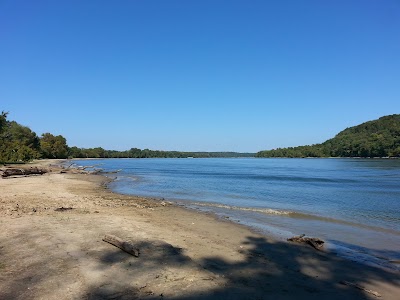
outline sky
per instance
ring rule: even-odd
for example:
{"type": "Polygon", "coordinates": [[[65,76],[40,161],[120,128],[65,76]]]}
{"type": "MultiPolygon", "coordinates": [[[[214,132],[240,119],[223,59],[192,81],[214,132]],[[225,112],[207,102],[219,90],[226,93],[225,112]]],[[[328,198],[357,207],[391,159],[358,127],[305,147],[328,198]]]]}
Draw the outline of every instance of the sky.
{"type": "Polygon", "coordinates": [[[0,0],[0,110],[9,111],[9,118],[29,127],[39,135],[46,132],[64,136],[70,146],[125,150],[133,147],[163,150],[256,152],[261,150],[323,142],[348,127],[386,115],[400,113],[400,0],[344,0],[330,1],[310,0],[243,1],[230,0],[130,1],[73,0],[43,1],[0,0]]]}

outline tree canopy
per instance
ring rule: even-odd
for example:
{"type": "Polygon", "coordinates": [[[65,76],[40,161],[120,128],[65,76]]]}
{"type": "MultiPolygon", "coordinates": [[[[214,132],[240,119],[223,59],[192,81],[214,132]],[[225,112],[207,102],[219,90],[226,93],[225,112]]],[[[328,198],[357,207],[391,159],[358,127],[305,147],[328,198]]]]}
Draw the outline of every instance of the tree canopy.
{"type": "Polygon", "coordinates": [[[353,127],[347,128],[339,133],[333,138],[328,140],[321,144],[284,148],[280,148],[272,150],[261,151],[256,154],[257,157],[400,157],[400,114],[395,114],[382,117],[377,120],[369,121],[353,127]]]}
{"type": "Polygon", "coordinates": [[[55,136],[53,134],[49,133],[43,133],[40,139],[40,146],[42,154],[43,157],[50,158],[67,158],[69,150],[67,144],[66,139],[62,136],[61,135],[55,136]]]}
{"type": "Polygon", "coordinates": [[[7,120],[8,113],[2,112],[0,115],[0,162],[24,162],[39,158],[66,158],[68,155],[68,147],[66,143],[66,139],[60,135],[59,136],[55,136],[49,133],[43,134],[41,138],[28,127],[22,125],[14,121],[7,120]]]}
{"type": "Polygon", "coordinates": [[[14,121],[8,121],[6,120],[0,134],[0,161],[7,162],[28,161],[40,157],[40,152],[39,139],[36,134],[27,127],[21,125],[14,121]]]}
{"type": "Polygon", "coordinates": [[[7,119],[6,120],[7,116],[7,113],[3,111],[2,111],[0,115],[0,133],[1,133],[6,125],[7,119]]]}

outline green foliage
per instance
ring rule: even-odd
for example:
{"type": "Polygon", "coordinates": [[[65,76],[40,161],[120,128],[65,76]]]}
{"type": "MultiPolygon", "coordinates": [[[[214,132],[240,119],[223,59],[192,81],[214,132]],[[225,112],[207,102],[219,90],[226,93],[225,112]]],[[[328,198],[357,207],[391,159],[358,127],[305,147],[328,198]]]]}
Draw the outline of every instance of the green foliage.
{"type": "Polygon", "coordinates": [[[3,111],[2,111],[0,115],[0,134],[1,134],[5,127],[7,123],[7,117],[8,113],[3,111]]]}
{"type": "Polygon", "coordinates": [[[86,149],[74,147],[69,148],[69,157],[72,158],[184,158],[191,157],[195,158],[218,157],[254,157],[254,154],[250,153],[222,152],[189,152],[169,151],[165,151],[144,149],[132,148],[129,150],[123,151],[109,150],[105,150],[102,148],[92,148],[86,149]]]}
{"type": "Polygon", "coordinates": [[[319,144],[315,145],[311,145],[294,147],[284,148],[280,148],[272,150],[258,152],[255,157],[284,157],[293,158],[316,157],[324,157],[328,156],[324,147],[319,144]]]}
{"type": "Polygon", "coordinates": [[[68,157],[71,158],[82,158],[84,157],[81,149],[75,146],[71,147],[70,146],[68,153],[68,157]]]}
{"type": "Polygon", "coordinates": [[[59,136],[55,136],[49,133],[42,134],[41,140],[32,130],[25,126],[21,125],[14,121],[7,121],[7,113],[3,112],[0,115],[0,162],[24,162],[39,158],[66,158],[68,153],[68,147],[65,138],[60,135],[59,136]]]}
{"type": "Polygon", "coordinates": [[[62,136],[61,135],[55,136],[50,133],[44,133],[41,138],[40,141],[40,146],[42,154],[44,158],[59,158],[63,159],[68,157],[68,147],[66,141],[66,139],[62,136]]]}
{"type": "Polygon", "coordinates": [[[397,147],[400,147],[400,115],[393,115],[383,117],[375,121],[370,121],[354,127],[348,128],[337,135],[332,139],[325,142],[325,146],[329,148],[331,156],[352,157],[377,157],[398,156],[394,155],[397,147]]]}
{"type": "Polygon", "coordinates": [[[256,154],[257,157],[400,157],[400,114],[381,117],[377,120],[367,122],[344,130],[331,139],[323,143],[309,146],[303,146],[287,148],[282,148],[266,151],[261,151],[256,154]]]}
{"type": "Polygon", "coordinates": [[[39,140],[36,134],[27,127],[19,124],[14,121],[6,121],[4,114],[3,116],[5,120],[0,135],[0,161],[6,162],[10,162],[27,161],[40,157],[40,151],[39,140]]]}

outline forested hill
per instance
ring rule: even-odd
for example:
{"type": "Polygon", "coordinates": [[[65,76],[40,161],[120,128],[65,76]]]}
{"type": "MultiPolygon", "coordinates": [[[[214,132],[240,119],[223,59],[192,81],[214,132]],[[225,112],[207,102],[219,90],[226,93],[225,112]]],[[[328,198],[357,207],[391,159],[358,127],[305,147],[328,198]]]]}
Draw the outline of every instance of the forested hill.
{"type": "Polygon", "coordinates": [[[271,150],[261,151],[256,154],[256,157],[400,157],[400,114],[395,114],[382,117],[377,120],[369,121],[353,127],[348,128],[340,132],[333,138],[328,140],[321,144],[284,148],[280,148],[271,150]]]}

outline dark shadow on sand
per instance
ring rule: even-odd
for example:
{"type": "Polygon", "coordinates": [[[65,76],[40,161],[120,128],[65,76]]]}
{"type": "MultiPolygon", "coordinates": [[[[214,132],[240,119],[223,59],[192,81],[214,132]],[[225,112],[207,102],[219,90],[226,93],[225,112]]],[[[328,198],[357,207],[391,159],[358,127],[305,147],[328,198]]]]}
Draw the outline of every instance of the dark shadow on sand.
{"type": "MultiPolygon", "coordinates": [[[[138,290],[111,291],[95,287],[84,296],[85,299],[183,299],[187,300],[204,299],[330,299],[350,300],[357,299],[374,299],[374,296],[356,288],[341,284],[341,282],[346,281],[364,286],[373,281],[382,281],[396,285],[400,285],[400,278],[398,273],[361,265],[338,257],[334,255],[318,251],[306,246],[281,242],[270,242],[264,238],[248,237],[238,249],[244,256],[244,260],[233,263],[216,256],[211,256],[195,262],[183,254],[181,249],[162,242],[154,245],[151,241],[141,244],[142,249],[150,250],[158,249],[156,253],[146,256],[139,257],[131,267],[139,269],[144,267],[148,272],[155,271],[163,266],[171,266],[183,268],[186,264],[207,270],[217,278],[223,278],[226,284],[199,292],[191,292],[186,290],[166,291],[160,295],[155,295],[148,291],[146,295],[138,290]],[[319,271],[320,276],[313,276],[310,270],[319,271]]],[[[127,254],[111,251],[103,256],[104,262],[120,262],[127,254]]]]}
{"type": "MultiPolygon", "coordinates": [[[[379,281],[399,286],[400,282],[399,272],[395,272],[361,265],[327,253],[317,251],[307,246],[276,241],[272,242],[265,238],[249,236],[235,249],[243,255],[243,260],[232,262],[218,256],[213,256],[211,249],[208,257],[201,259],[194,259],[186,255],[184,251],[165,242],[156,240],[137,241],[136,245],[141,251],[140,257],[136,258],[107,243],[94,250],[88,249],[84,258],[95,262],[99,272],[110,276],[97,286],[92,286],[77,299],[179,299],[183,300],[208,299],[335,299],[376,299],[375,297],[359,289],[341,284],[342,280],[365,286],[374,281],[379,281]],[[194,278],[203,284],[202,289],[192,290],[183,278],[173,278],[173,288],[165,282],[166,275],[174,277],[173,273],[183,269],[190,270],[197,270],[197,274],[205,274],[194,278]],[[161,292],[153,292],[154,286],[166,288],[161,292]],[[139,276],[145,284],[141,286],[135,283],[139,276]],[[316,270],[318,275],[313,274],[316,270]]],[[[29,299],[28,287],[39,287],[45,282],[59,279],[60,274],[56,267],[58,262],[45,257],[38,260],[35,254],[35,260],[19,274],[14,274],[15,278],[6,285],[0,293],[0,299],[29,299]]],[[[0,246],[11,243],[22,243],[28,236],[20,235],[1,241],[0,246]]],[[[39,231],[28,237],[33,240],[43,239],[39,231]]],[[[6,263],[0,247],[0,263],[6,263]]],[[[0,280],[8,275],[0,269],[0,280]]],[[[385,291],[376,290],[384,295],[385,291]]],[[[62,264],[64,260],[60,259],[58,263],[62,264]]]]}

